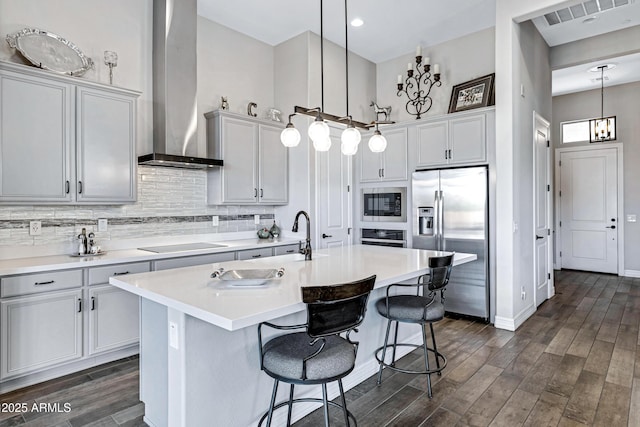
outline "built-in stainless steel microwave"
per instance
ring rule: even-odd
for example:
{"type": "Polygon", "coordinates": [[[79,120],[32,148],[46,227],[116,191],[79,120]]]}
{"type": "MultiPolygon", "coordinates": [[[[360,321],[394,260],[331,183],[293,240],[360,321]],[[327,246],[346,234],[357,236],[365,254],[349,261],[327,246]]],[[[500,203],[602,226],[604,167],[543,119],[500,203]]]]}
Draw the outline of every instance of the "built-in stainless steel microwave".
{"type": "Polygon", "coordinates": [[[406,188],[402,187],[383,187],[379,188],[366,188],[362,189],[362,197],[361,202],[362,220],[366,221],[406,222],[406,188]]]}

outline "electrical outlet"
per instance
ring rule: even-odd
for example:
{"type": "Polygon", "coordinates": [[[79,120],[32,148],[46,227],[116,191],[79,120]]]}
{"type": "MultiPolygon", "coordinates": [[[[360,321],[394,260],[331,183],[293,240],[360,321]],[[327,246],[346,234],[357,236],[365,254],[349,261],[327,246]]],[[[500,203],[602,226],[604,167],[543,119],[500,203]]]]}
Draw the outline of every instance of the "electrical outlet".
{"type": "Polygon", "coordinates": [[[29,231],[29,235],[33,236],[37,236],[42,234],[42,230],[41,221],[30,221],[29,231]]]}
{"type": "Polygon", "coordinates": [[[108,228],[108,220],[106,219],[98,219],[98,231],[101,232],[106,232],[108,228]]]}
{"type": "Polygon", "coordinates": [[[219,216],[215,215],[213,216],[212,217],[212,226],[216,227],[219,226],[219,216]]]}
{"type": "Polygon", "coordinates": [[[260,215],[256,214],[255,216],[254,214],[254,224],[259,225],[260,223],[260,215]]]}
{"type": "Polygon", "coordinates": [[[524,300],[526,299],[526,292],[524,287],[522,287],[521,290],[521,299],[524,300]]]}
{"type": "Polygon", "coordinates": [[[627,222],[636,222],[637,219],[636,214],[628,214],[626,217],[627,222]]]}

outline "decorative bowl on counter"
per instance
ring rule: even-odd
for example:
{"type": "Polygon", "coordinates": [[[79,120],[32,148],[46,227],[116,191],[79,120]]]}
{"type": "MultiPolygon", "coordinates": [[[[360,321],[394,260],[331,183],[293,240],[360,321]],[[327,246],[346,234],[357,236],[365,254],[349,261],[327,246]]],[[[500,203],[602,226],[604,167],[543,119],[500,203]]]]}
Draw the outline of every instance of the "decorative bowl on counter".
{"type": "Polygon", "coordinates": [[[260,239],[267,239],[271,237],[271,235],[270,231],[266,228],[262,228],[257,231],[257,234],[260,239]]]}

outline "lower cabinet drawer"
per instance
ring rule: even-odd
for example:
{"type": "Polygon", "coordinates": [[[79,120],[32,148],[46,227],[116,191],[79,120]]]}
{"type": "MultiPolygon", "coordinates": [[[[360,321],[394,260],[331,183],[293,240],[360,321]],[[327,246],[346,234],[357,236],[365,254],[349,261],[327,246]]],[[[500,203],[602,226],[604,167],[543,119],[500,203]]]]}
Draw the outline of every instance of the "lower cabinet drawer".
{"type": "Polygon", "coordinates": [[[82,357],[82,317],[82,290],[77,290],[49,293],[6,300],[0,303],[0,337],[1,359],[0,378],[3,379],[40,370],[82,357]]]}
{"type": "Polygon", "coordinates": [[[256,249],[240,251],[237,252],[237,260],[246,260],[258,258],[263,257],[269,257],[273,255],[273,251],[272,248],[263,248],[259,249],[256,249]]]}
{"type": "Polygon", "coordinates": [[[299,244],[293,244],[295,245],[278,246],[274,247],[274,255],[278,256],[279,255],[291,254],[298,253],[300,248],[299,244]]]}
{"type": "Polygon", "coordinates": [[[0,279],[0,297],[4,298],[10,297],[52,291],[78,287],[82,286],[82,270],[79,269],[75,270],[69,270],[59,271],[4,277],[0,279]]]}
{"type": "Polygon", "coordinates": [[[141,262],[137,263],[131,263],[112,265],[101,267],[89,268],[89,285],[109,283],[109,277],[145,272],[149,272],[151,269],[149,262],[141,262]]]}
{"type": "Polygon", "coordinates": [[[155,261],[155,265],[154,270],[161,270],[207,264],[228,261],[234,260],[235,256],[234,251],[214,254],[175,258],[155,261]]]}

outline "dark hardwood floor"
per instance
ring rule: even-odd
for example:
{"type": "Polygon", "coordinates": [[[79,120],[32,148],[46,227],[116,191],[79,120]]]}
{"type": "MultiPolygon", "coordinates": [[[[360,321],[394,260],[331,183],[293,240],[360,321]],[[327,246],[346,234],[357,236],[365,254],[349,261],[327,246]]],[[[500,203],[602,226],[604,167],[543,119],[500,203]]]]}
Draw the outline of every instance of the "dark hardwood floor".
{"type": "MultiPolygon", "coordinates": [[[[499,330],[485,324],[468,320],[447,318],[435,325],[439,348],[448,358],[448,365],[441,377],[433,376],[433,399],[426,398],[426,377],[385,371],[382,385],[378,387],[374,376],[347,392],[349,409],[355,414],[359,426],[536,426],[640,426],[640,279],[570,271],[556,272],[556,296],[539,307],[538,311],[515,332],[499,330]]],[[[143,404],[138,401],[138,358],[130,358],[0,396],[0,402],[21,402],[70,403],[72,411],[52,414],[40,412],[10,413],[0,411],[0,426],[142,426],[143,404]]],[[[323,426],[322,412],[316,411],[298,422],[295,427],[323,426]]],[[[405,366],[419,366],[422,362],[417,351],[404,357],[399,363],[405,366]]],[[[332,426],[344,425],[338,412],[332,410],[332,426]]]]}

